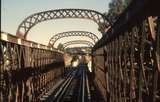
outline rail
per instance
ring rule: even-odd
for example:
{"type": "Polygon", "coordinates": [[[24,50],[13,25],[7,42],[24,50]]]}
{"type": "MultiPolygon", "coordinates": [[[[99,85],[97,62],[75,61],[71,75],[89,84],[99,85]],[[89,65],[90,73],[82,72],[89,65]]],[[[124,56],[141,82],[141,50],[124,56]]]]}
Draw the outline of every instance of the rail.
{"type": "Polygon", "coordinates": [[[80,66],[74,69],[70,70],[70,71],[63,80],[64,81],[60,81],[57,85],[55,85],[52,91],[46,93],[46,95],[44,95],[41,99],[41,101],[46,102],[65,102],[63,101],[68,102],[91,102],[91,97],[89,84],[88,79],[86,73],[86,66],[80,65],[80,66]]]}
{"type": "Polygon", "coordinates": [[[64,95],[72,81],[75,75],[76,71],[74,71],[69,75],[69,79],[68,77],[67,79],[63,85],[61,87],[59,91],[58,89],[58,91],[55,95],[55,100],[54,101],[58,102],[62,102],[60,100],[62,99],[64,95]]]}

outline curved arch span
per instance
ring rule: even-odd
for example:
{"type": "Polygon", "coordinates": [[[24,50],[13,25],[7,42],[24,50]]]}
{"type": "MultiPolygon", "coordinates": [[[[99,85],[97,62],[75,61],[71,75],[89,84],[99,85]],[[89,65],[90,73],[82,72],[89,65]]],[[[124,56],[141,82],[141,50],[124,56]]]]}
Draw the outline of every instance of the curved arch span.
{"type": "Polygon", "coordinates": [[[70,41],[63,44],[63,48],[65,49],[66,48],[70,45],[79,44],[84,44],[90,47],[93,47],[94,45],[92,42],[84,40],[72,40],[74,41],[70,41]]]}
{"type": "Polygon", "coordinates": [[[57,19],[72,18],[89,19],[92,20],[99,25],[99,28],[103,26],[106,28],[108,28],[110,24],[107,18],[106,17],[106,16],[99,12],[93,10],[83,9],[58,9],[56,10],[52,10],[36,13],[29,16],[21,22],[22,23],[18,26],[17,33],[16,31],[17,36],[21,36],[21,37],[26,39],[28,33],[32,27],[41,22],[54,19],[57,19]]]}
{"type": "Polygon", "coordinates": [[[69,32],[65,32],[59,33],[55,35],[49,40],[49,44],[48,45],[52,47],[53,47],[56,42],[57,41],[62,38],[65,37],[78,36],[85,36],[91,38],[89,39],[93,39],[92,40],[95,44],[99,39],[96,35],[90,32],[84,31],[67,31],[69,32]]]}

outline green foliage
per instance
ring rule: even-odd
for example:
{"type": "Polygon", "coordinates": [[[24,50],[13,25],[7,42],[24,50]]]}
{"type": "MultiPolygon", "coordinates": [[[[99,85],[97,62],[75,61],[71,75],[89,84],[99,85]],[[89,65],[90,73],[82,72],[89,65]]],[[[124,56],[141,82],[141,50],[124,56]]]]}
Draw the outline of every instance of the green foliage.
{"type": "Polygon", "coordinates": [[[116,21],[118,17],[124,10],[128,5],[129,4],[131,0],[112,0],[109,4],[109,9],[108,13],[104,13],[108,18],[112,24],[116,21]]]}
{"type": "Polygon", "coordinates": [[[129,5],[132,0],[124,0],[125,8],[129,5]]]}
{"type": "Polygon", "coordinates": [[[63,44],[59,43],[58,47],[56,48],[62,51],[64,50],[63,44]]]}
{"type": "Polygon", "coordinates": [[[69,53],[70,52],[70,48],[68,48],[64,49],[65,52],[69,53]]]}

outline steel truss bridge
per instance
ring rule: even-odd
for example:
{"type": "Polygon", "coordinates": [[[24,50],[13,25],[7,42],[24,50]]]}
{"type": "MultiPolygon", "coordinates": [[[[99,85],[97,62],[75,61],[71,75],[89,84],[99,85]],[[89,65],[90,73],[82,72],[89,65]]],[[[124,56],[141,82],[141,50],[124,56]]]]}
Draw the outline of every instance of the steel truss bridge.
{"type": "Polygon", "coordinates": [[[83,9],[66,9],[52,10],[33,14],[25,19],[19,26],[17,30],[17,37],[5,32],[1,32],[0,37],[0,102],[74,102],[160,102],[160,15],[160,8],[158,0],[133,0],[127,8],[120,15],[114,24],[109,23],[106,17],[102,14],[96,11],[83,9]],[[27,40],[27,35],[30,29],[37,24],[43,21],[55,19],[61,19],[63,18],[72,18],[89,19],[97,23],[103,32],[103,35],[101,39],[91,32],[83,31],[71,31],[59,33],[55,35],[49,40],[49,44],[47,45],[40,44],[32,41],[27,40]],[[55,42],[60,39],[66,37],[70,37],[73,36],[84,36],[90,38],[93,42],[87,42],[87,40],[79,41],[81,40],[73,40],[62,44],[66,47],[76,43],[81,44],[85,43],[92,50],[90,54],[86,55],[85,53],[78,52],[74,54],[73,58],[70,58],[65,51],[61,51],[54,47],[55,42]],[[64,63],[69,60],[71,60],[71,65],[67,67],[64,63]],[[81,54],[81,58],[76,56],[81,54]],[[77,61],[78,65],[75,66],[77,61]]]}

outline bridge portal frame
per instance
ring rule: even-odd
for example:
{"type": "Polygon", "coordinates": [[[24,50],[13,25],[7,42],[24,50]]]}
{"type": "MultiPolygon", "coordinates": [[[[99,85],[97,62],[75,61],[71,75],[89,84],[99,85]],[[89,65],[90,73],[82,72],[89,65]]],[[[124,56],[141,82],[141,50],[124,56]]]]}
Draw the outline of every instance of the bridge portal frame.
{"type": "MultiPolygon", "coordinates": [[[[78,36],[85,36],[89,38],[95,43],[100,39],[97,37],[98,36],[90,32],[84,31],[66,31],[68,32],[64,32],[56,34],[49,40],[48,46],[53,47],[56,42],[57,41],[62,38],[65,37],[78,36]]],[[[93,43],[92,45],[94,45],[93,43]]]]}
{"type": "Polygon", "coordinates": [[[78,44],[84,44],[90,46],[88,47],[93,47],[94,45],[92,42],[84,40],[72,40],[74,41],[70,41],[63,44],[63,48],[66,48],[71,45],[78,44]]]}
{"type": "Polygon", "coordinates": [[[41,22],[54,19],[60,19],[69,18],[73,18],[86,19],[93,20],[94,22],[98,24],[99,28],[108,28],[110,24],[109,21],[106,16],[99,12],[93,10],[83,9],[58,9],[54,10],[50,10],[36,13],[31,15],[24,19],[18,27],[16,34],[22,38],[26,39],[28,33],[32,27],[41,22]]]}

